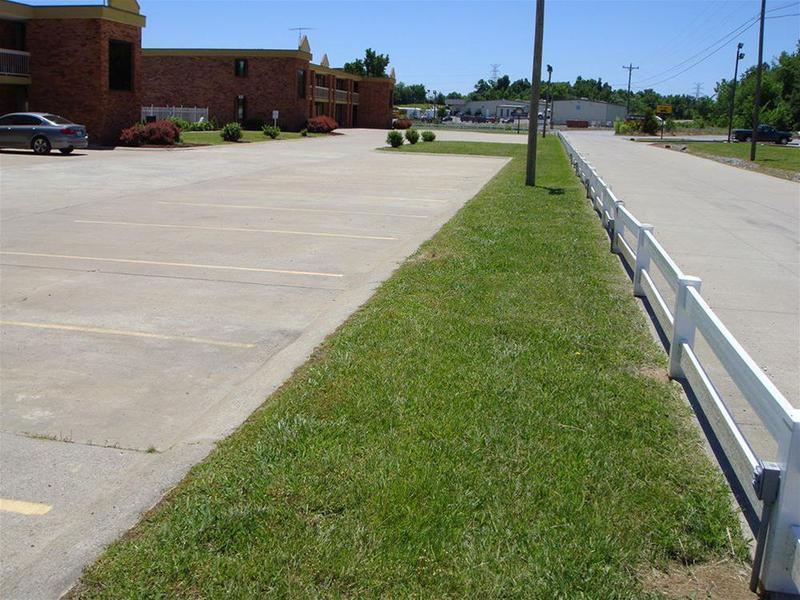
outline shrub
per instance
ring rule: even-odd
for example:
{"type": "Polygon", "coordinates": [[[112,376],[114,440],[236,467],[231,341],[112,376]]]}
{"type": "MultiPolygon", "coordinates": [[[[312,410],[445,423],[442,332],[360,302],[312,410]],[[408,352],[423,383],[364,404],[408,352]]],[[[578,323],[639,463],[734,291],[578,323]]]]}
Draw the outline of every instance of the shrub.
{"type": "Polygon", "coordinates": [[[280,135],[281,131],[278,126],[273,126],[265,125],[262,130],[264,134],[272,139],[276,139],[280,135]]]}
{"type": "Polygon", "coordinates": [[[660,126],[656,118],[653,109],[647,108],[644,113],[644,119],[641,126],[643,132],[650,135],[654,135],[659,132],[660,126]]]}
{"type": "Polygon", "coordinates": [[[393,129],[408,129],[412,127],[412,121],[408,119],[395,119],[393,122],[393,129]]]}
{"type": "Polygon", "coordinates": [[[394,148],[400,147],[403,143],[403,134],[396,130],[392,130],[387,134],[386,143],[390,145],[394,148]]]}
{"type": "Polygon", "coordinates": [[[120,143],[125,146],[140,146],[145,143],[144,127],[142,124],[138,123],[133,126],[122,130],[120,137],[120,143]]]}
{"type": "Polygon", "coordinates": [[[300,130],[300,135],[303,137],[307,137],[308,135],[308,130],[305,128],[304,128],[300,130]]]}
{"type": "Polygon", "coordinates": [[[319,115],[308,120],[306,126],[308,131],[314,133],[329,133],[339,127],[338,123],[332,118],[326,115],[319,115]]]}
{"type": "Polygon", "coordinates": [[[411,145],[418,143],[420,137],[419,133],[416,129],[410,128],[405,131],[405,137],[411,145]]]}
{"type": "Polygon", "coordinates": [[[632,122],[627,122],[619,118],[614,121],[614,129],[616,135],[628,135],[634,133],[637,129],[636,124],[632,122]]]}
{"type": "Polygon", "coordinates": [[[239,141],[242,136],[242,129],[239,123],[235,122],[225,124],[220,133],[221,136],[224,141],[233,142],[239,141]]]}
{"type": "Polygon", "coordinates": [[[420,134],[424,142],[433,142],[436,138],[436,134],[432,131],[424,131],[420,134]]]}
{"type": "Polygon", "coordinates": [[[181,118],[175,117],[171,117],[166,120],[171,122],[175,125],[182,131],[191,131],[193,124],[187,120],[181,118]]]}
{"type": "Polygon", "coordinates": [[[248,118],[243,121],[241,125],[242,129],[249,131],[262,131],[266,123],[264,119],[258,118],[248,118]]]}
{"type": "Polygon", "coordinates": [[[145,124],[144,128],[144,135],[145,143],[155,145],[172,145],[180,141],[180,129],[176,124],[169,120],[163,120],[145,124]]]}

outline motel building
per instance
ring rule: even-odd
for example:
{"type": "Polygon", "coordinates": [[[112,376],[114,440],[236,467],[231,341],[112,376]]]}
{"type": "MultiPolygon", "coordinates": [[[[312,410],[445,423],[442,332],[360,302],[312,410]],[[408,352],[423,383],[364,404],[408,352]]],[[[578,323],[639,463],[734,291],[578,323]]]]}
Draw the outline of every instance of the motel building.
{"type": "Polygon", "coordinates": [[[141,38],[146,21],[136,0],[107,0],[103,6],[33,6],[7,0],[0,0],[0,114],[21,111],[52,112],[86,125],[93,143],[116,144],[121,130],[141,120],[144,106],[180,106],[209,108],[209,117],[219,124],[260,120],[271,124],[273,111],[278,111],[278,125],[285,130],[300,130],[312,116],[329,115],[343,127],[391,128],[394,78],[365,78],[331,67],[326,55],[315,65],[308,40],[304,35],[297,49],[142,49],[141,38]]]}

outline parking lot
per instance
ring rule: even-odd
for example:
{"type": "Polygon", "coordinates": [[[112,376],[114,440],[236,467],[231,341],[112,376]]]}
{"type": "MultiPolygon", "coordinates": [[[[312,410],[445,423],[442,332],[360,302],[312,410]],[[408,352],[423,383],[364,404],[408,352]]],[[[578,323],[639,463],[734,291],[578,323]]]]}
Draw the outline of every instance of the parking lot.
{"type": "Polygon", "coordinates": [[[445,222],[505,164],[505,159],[381,153],[373,149],[383,143],[385,131],[347,130],[345,136],[182,150],[80,151],[69,157],[11,152],[0,153],[2,304],[0,439],[0,526],[3,532],[2,598],[49,598],[64,592],[103,546],[122,533],[222,437],[238,425],[410,254],[445,222]]]}

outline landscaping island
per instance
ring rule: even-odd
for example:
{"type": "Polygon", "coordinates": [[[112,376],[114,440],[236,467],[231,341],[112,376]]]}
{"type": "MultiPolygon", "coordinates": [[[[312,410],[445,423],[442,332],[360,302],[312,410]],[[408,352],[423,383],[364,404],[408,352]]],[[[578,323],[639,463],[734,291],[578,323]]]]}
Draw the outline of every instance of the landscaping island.
{"type": "Polygon", "coordinates": [[[408,261],[235,433],[227,439],[125,538],[112,545],[76,586],[72,598],[169,597],[445,597],[632,598],[651,597],[645,574],[654,568],[744,556],[744,545],[724,481],[710,464],[677,387],[664,379],[665,358],[647,329],[646,322],[556,137],[540,141],[538,188],[524,187],[525,145],[437,141],[388,151],[507,155],[513,159],[490,183],[408,261]]]}

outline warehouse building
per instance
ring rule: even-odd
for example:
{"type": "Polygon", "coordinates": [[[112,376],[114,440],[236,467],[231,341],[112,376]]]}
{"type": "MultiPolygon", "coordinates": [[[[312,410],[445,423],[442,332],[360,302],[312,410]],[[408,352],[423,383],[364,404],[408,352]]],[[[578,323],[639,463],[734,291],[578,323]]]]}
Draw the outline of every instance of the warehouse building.
{"type": "Polygon", "coordinates": [[[625,119],[627,107],[600,101],[593,101],[582,99],[576,100],[556,100],[552,102],[551,111],[551,122],[555,125],[565,125],[567,121],[586,122],[590,126],[612,126],[616,118],[625,119]]]}
{"type": "Polygon", "coordinates": [[[314,65],[308,40],[304,37],[297,49],[279,50],[141,49],[141,34],[146,21],[136,0],[106,0],[106,5],[33,6],[7,0],[0,0],[0,114],[17,111],[54,112],[86,125],[94,142],[116,144],[120,131],[141,119],[143,105],[209,107],[209,117],[219,122],[256,120],[272,122],[273,111],[278,111],[278,126],[290,130],[300,130],[311,116],[326,115],[333,117],[344,127],[391,128],[394,77],[363,78],[329,66],[327,56],[314,65]]]}

